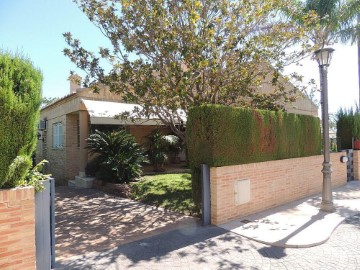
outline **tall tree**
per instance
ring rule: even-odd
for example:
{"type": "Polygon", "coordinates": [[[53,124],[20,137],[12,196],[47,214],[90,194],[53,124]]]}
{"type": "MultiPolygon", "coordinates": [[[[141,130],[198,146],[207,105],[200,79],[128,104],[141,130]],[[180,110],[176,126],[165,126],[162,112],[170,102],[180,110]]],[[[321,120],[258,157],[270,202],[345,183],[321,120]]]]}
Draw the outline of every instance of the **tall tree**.
{"type": "Polygon", "coordinates": [[[92,86],[96,91],[98,83],[105,84],[113,91],[123,95],[125,101],[141,104],[142,108],[136,113],[144,115],[155,115],[181,138],[186,138],[182,126],[183,117],[182,112],[186,113],[189,107],[205,103],[232,105],[233,104],[254,108],[281,109],[284,103],[295,99],[284,89],[284,80],[278,79],[284,66],[298,60],[312,49],[304,35],[307,26],[313,23],[313,18],[306,14],[297,14],[297,9],[292,8],[290,0],[166,0],[145,0],[141,1],[123,0],[74,0],[88,17],[111,42],[113,48],[100,48],[98,54],[89,51],[82,47],[80,41],[72,37],[71,33],[64,34],[69,47],[63,51],[78,67],[86,72],[85,86],[92,86]],[[281,16],[281,12],[285,9],[302,20],[304,24],[292,25],[288,16],[281,16]],[[262,93],[261,88],[264,83],[272,84],[274,91],[270,93],[262,93]],[[103,60],[108,61],[113,68],[107,74],[101,64],[103,60]],[[301,45],[296,51],[292,45],[300,41],[301,45]]]}
{"type": "MultiPolygon", "coordinates": [[[[360,29],[359,25],[360,17],[360,0],[309,0],[303,1],[299,0],[295,0],[295,5],[302,10],[302,14],[307,14],[312,12],[312,13],[320,18],[307,34],[309,38],[317,48],[321,48],[339,42],[347,43],[349,40],[353,43],[357,42],[358,46],[358,68],[359,90],[359,105],[360,103],[360,29]]],[[[297,22],[301,24],[305,23],[303,20],[304,17],[300,16],[299,18],[294,17],[297,22]]],[[[299,12],[295,14],[301,14],[301,12],[299,12]]]]}

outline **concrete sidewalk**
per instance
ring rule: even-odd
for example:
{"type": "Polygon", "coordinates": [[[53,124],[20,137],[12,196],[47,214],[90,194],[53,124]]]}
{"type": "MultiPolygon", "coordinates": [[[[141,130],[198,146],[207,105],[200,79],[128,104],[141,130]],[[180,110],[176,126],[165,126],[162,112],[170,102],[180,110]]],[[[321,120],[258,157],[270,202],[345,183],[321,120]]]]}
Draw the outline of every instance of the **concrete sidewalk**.
{"type": "Polygon", "coordinates": [[[347,218],[355,215],[360,212],[360,181],[351,181],[344,186],[333,190],[333,195],[336,212],[330,213],[320,211],[319,208],[321,201],[321,194],[297,201],[259,213],[238,219],[222,225],[220,227],[248,238],[269,245],[281,247],[309,247],[318,245],[327,241],[337,226],[347,218]]]}
{"type": "Polygon", "coordinates": [[[270,246],[250,240],[235,233],[230,232],[215,226],[196,226],[179,229],[164,233],[99,252],[79,252],[79,256],[70,257],[57,263],[56,270],[82,270],[87,269],[92,270],[157,270],[161,269],[182,270],[219,270],[247,269],[252,270],[297,270],[301,269],[312,270],[337,269],[356,270],[360,269],[360,214],[345,219],[334,232],[327,243],[313,247],[305,248],[285,248],[270,246]]]}

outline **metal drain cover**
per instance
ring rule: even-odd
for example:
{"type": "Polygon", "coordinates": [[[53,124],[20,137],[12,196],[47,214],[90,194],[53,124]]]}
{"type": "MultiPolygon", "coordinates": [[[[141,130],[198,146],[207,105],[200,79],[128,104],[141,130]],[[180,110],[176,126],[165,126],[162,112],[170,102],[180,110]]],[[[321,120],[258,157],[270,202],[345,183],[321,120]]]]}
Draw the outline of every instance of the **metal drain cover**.
{"type": "Polygon", "coordinates": [[[240,221],[240,222],[245,224],[249,223],[253,222],[252,221],[245,219],[243,220],[240,221]]]}

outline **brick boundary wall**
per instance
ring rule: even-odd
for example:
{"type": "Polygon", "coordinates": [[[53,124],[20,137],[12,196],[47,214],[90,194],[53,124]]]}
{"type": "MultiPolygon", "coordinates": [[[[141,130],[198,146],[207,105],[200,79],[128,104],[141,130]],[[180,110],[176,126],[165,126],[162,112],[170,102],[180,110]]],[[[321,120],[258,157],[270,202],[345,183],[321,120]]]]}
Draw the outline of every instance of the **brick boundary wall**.
{"type": "MultiPolygon", "coordinates": [[[[322,169],[323,155],[315,156],[247,164],[221,167],[214,167],[210,168],[211,208],[211,220],[212,224],[218,225],[238,218],[271,208],[296,200],[321,192],[323,176],[321,171],[322,169]],[[245,179],[250,179],[250,201],[237,205],[235,201],[235,183],[239,180],[245,179]]],[[[346,184],[347,178],[347,174],[346,163],[341,163],[340,158],[344,153],[331,153],[332,170],[332,186],[335,187],[346,184]]],[[[359,156],[359,151],[356,151],[356,159],[358,164],[359,156]]],[[[358,168],[360,166],[354,162],[354,166],[358,168]]],[[[359,171],[357,168],[357,175],[359,171]]]]}
{"type": "Polygon", "coordinates": [[[360,180],[360,162],[359,164],[360,158],[360,150],[354,150],[353,155],[353,161],[354,175],[354,179],[356,180],[360,180]]]}
{"type": "Polygon", "coordinates": [[[14,270],[19,269],[23,270],[30,269],[36,269],[35,227],[35,202],[34,187],[26,187],[24,188],[4,189],[0,189],[0,269],[14,270]]]}

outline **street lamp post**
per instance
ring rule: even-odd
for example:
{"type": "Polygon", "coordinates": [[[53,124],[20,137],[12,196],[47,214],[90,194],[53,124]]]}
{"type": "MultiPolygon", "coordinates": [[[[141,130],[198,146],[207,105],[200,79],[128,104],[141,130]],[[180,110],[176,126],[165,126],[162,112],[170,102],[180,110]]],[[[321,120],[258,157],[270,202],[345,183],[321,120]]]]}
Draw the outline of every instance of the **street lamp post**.
{"type": "Polygon", "coordinates": [[[331,178],[331,172],[332,172],[330,159],[329,138],[329,127],[328,104],[328,96],[327,73],[327,68],[329,67],[332,55],[334,49],[330,48],[323,48],[315,51],[315,57],[319,65],[320,75],[321,104],[322,110],[322,116],[323,138],[323,146],[324,158],[323,167],[322,171],[323,175],[322,200],[320,208],[322,211],[331,212],[335,211],[332,197],[331,178]]]}

